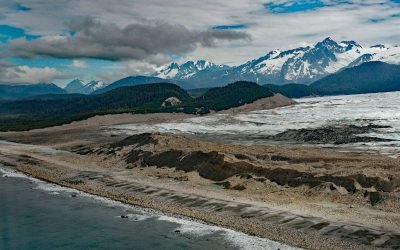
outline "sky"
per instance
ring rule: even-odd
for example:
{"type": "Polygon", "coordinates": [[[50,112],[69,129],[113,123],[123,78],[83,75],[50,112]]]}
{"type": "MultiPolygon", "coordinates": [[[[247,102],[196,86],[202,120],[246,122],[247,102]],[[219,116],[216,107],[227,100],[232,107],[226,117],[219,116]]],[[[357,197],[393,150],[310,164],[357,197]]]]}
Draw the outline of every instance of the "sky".
{"type": "Polygon", "coordinates": [[[314,44],[329,36],[337,41],[354,40],[364,46],[379,44],[400,45],[400,0],[306,0],[292,1],[280,0],[276,1],[260,0],[168,0],[36,0],[22,1],[0,0],[0,84],[32,84],[46,82],[52,82],[62,86],[73,79],[78,78],[85,81],[98,80],[109,82],[131,75],[148,75],[174,61],[180,63],[190,60],[205,59],[219,64],[238,65],[262,56],[274,49],[289,49],[314,44]]]}

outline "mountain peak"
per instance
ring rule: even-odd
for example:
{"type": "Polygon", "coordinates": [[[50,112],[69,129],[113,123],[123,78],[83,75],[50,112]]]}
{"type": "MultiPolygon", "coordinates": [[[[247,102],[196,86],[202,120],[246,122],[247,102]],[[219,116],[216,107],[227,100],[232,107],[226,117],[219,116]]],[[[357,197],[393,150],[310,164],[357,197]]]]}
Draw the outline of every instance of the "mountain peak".
{"type": "Polygon", "coordinates": [[[198,60],[195,64],[198,69],[201,70],[207,69],[209,67],[214,65],[214,64],[205,60],[198,60]]]}
{"type": "Polygon", "coordinates": [[[68,84],[83,84],[84,86],[84,81],[83,81],[79,79],[75,79],[73,80],[68,84]]]}
{"type": "Polygon", "coordinates": [[[82,80],[78,79],[74,79],[66,85],[64,89],[68,92],[71,93],[80,93],[80,91],[85,85],[85,84],[82,80]]]}
{"type": "Polygon", "coordinates": [[[169,66],[165,67],[168,68],[172,69],[179,68],[179,64],[175,62],[172,62],[169,66]]]}
{"type": "Polygon", "coordinates": [[[329,43],[334,42],[336,43],[331,37],[327,37],[321,42],[325,43],[329,43]]]}
{"type": "Polygon", "coordinates": [[[325,38],[322,42],[317,43],[316,47],[322,46],[329,47],[327,48],[332,47],[338,47],[338,46],[337,42],[332,39],[329,37],[325,38]]]}

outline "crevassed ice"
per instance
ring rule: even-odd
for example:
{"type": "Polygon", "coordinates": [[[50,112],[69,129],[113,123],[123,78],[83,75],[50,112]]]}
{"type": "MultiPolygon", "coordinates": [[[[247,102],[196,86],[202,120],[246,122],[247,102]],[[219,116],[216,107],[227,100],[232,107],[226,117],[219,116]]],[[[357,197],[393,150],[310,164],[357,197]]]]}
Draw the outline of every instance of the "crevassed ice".
{"type": "Polygon", "coordinates": [[[356,149],[377,151],[385,154],[400,155],[400,92],[391,92],[389,93],[380,93],[356,95],[321,97],[297,99],[298,104],[291,106],[268,110],[263,110],[238,114],[217,114],[186,119],[178,122],[169,122],[149,125],[145,124],[131,124],[116,126],[114,133],[120,133],[133,134],[147,132],[161,132],[205,135],[209,134],[225,136],[235,136],[241,143],[254,144],[266,144],[268,140],[263,141],[262,138],[282,132],[288,129],[313,128],[328,125],[342,125],[346,124],[361,125],[366,125],[370,124],[391,126],[391,128],[380,129],[369,136],[398,140],[394,142],[377,142],[349,145],[356,149]],[[256,136],[257,140],[253,140],[256,136]]]}

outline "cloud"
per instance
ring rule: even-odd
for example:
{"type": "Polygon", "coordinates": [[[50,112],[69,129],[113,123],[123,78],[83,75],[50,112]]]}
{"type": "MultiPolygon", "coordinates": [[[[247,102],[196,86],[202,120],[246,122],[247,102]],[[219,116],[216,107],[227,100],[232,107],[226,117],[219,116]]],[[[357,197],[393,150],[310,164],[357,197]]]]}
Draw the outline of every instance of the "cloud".
{"type": "Polygon", "coordinates": [[[83,60],[74,59],[71,64],[70,66],[72,67],[79,68],[87,68],[88,66],[88,64],[83,60]]]}
{"type": "MultiPolygon", "coordinates": [[[[234,40],[227,42],[220,40],[215,41],[217,46],[211,47],[204,47],[197,45],[194,51],[176,53],[182,56],[180,60],[190,60],[205,59],[233,65],[262,56],[272,49],[290,49],[304,43],[315,43],[328,36],[338,40],[354,40],[366,46],[378,43],[398,44],[400,40],[400,18],[396,17],[399,13],[400,7],[399,0],[313,0],[291,1],[293,3],[298,2],[297,7],[290,4],[282,6],[289,1],[285,0],[205,0],[200,2],[196,0],[174,0],[165,5],[165,0],[115,0],[111,5],[109,0],[76,0],[62,1],[36,0],[22,1],[32,10],[24,12],[15,10],[15,0],[1,0],[0,5],[0,15],[4,24],[23,28],[28,34],[37,34],[47,37],[57,38],[59,34],[68,34],[71,28],[67,20],[81,20],[88,17],[106,24],[114,25],[120,30],[134,23],[147,23],[150,27],[156,22],[166,22],[172,26],[184,24],[185,28],[190,31],[206,31],[218,26],[242,24],[250,24],[245,29],[229,31],[244,31],[251,35],[251,41],[234,40]],[[285,13],[273,13],[265,4],[272,3],[276,11],[285,13]],[[374,23],[369,19],[380,20],[379,18],[385,21],[374,23]]],[[[156,58],[168,61],[168,56],[157,54],[149,57],[148,63],[156,58]]],[[[69,36],[63,36],[64,41],[69,36]]]]}
{"type": "Polygon", "coordinates": [[[182,25],[173,25],[163,22],[157,22],[149,24],[131,24],[121,28],[114,24],[108,23],[103,23],[90,19],[84,21],[76,22],[70,24],[70,34],[62,36],[46,36],[33,40],[29,40],[22,38],[11,40],[7,46],[12,55],[25,58],[33,58],[39,56],[46,56],[58,58],[93,58],[117,61],[122,60],[140,60],[159,55],[165,55],[190,52],[194,50],[199,46],[204,47],[214,47],[218,41],[228,41],[250,39],[250,35],[242,31],[218,30],[190,30],[182,25]]]}
{"type": "Polygon", "coordinates": [[[147,62],[141,61],[124,61],[120,66],[116,67],[112,67],[111,69],[117,71],[110,71],[110,68],[109,68],[104,71],[97,74],[96,77],[100,78],[102,81],[110,83],[125,77],[135,75],[150,75],[157,71],[157,66],[153,64],[147,62]]]}
{"type": "Polygon", "coordinates": [[[0,62],[0,84],[28,84],[45,83],[49,83],[55,80],[60,79],[68,79],[75,76],[74,74],[61,72],[54,68],[48,67],[41,68],[35,67],[31,67],[24,65],[19,66],[8,63],[3,61],[4,62],[0,62]]]}

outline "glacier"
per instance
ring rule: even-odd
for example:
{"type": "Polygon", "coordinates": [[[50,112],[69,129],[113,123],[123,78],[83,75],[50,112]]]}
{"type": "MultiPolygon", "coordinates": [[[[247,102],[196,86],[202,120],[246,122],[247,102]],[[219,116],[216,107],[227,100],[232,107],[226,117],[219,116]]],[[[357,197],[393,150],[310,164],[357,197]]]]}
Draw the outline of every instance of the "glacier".
{"type": "Polygon", "coordinates": [[[389,127],[382,128],[367,135],[376,137],[394,140],[390,142],[373,142],[353,143],[342,145],[319,144],[311,146],[340,148],[345,151],[365,151],[389,155],[395,157],[400,156],[400,114],[397,109],[400,105],[400,92],[391,92],[383,93],[306,98],[296,99],[297,104],[290,106],[274,109],[235,114],[225,114],[220,113],[185,119],[180,121],[151,124],[129,124],[116,126],[111,129],[111,133],[135,134],[149,132],[173,133],[219,140],[226,142],[253,145],[282,144],[283,142],[272,141],[270,137],[290,129],[313,128],[332,125],[334,126],[349,125],[365,126],[371,124],[389,127]]]}

